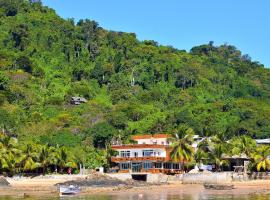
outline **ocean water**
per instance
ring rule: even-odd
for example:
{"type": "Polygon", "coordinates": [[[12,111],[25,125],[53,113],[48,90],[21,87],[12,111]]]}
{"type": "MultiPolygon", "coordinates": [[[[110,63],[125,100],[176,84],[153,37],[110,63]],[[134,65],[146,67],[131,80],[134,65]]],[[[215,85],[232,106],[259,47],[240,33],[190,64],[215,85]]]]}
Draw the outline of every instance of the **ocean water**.
{"type": "Polygon", "coordinates": [[[59,197],[29,197],[25,198],[5,197],[0,197],[0,200],[17,200],[21,199],[32,200],[270,200],[270,194],[264,194],[242,195],[216,195],[210,194],[212,195],[198,194],[191,195],[173,194],[168,193],[150,194],[146,194],[135,193],[131,194],[125,194],[103,195],[87,196],[79,197],[81,196],[59,197]]]}

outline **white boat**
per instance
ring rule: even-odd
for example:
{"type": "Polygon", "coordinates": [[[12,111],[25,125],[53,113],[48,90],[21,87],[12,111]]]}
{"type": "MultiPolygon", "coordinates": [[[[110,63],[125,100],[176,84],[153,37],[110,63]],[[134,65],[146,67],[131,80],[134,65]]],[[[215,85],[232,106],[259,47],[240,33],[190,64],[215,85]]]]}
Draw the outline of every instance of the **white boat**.
{"type": "Polygon", "coordinates": [[[69,195],[74,195],[78,194],[81,190],[80,187],[72,185],[66,186],[62,186],[64,185],[60,186],[59,191],[60,196],[69,195]]]}

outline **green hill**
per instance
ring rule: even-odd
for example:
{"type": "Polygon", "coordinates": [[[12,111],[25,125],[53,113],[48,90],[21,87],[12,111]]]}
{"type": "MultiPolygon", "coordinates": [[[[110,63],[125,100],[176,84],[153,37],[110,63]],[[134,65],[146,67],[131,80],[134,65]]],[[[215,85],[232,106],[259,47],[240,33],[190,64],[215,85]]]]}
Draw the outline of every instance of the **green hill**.
{"type": "Polygon", "coordinates": [[[42,5],[39,1],[11,0],[0,0],[0,127],[8,134],[17,136],[21,141],[31,141],[53,145],[59,144],[72,148],[86,145],[90,147],[103,148],[115,136],[128,140],[130,135],[141,133],[169,133],[183,124],[194,129],[195,133],[203,136],[220,134],[227,138],[237,135],[248,135],[258,138],[270,137],[270,71],[258,62],[253,62],[248,55],[243,55],[236,47],[226,44],[216,47],[213,42],[192,48],[190,52],[176,49],[170,46],[163,46],[154,41],[139,41],[134,33],[115,32],[106,30],[99,26],[97,22],[89,20],[80,20],[77,24],[71,19],[65,20],[58,16],[55,11],[42,5]],[[88,102],[76,106],[70,103],[72,96],[84,97],[88,102]]]}

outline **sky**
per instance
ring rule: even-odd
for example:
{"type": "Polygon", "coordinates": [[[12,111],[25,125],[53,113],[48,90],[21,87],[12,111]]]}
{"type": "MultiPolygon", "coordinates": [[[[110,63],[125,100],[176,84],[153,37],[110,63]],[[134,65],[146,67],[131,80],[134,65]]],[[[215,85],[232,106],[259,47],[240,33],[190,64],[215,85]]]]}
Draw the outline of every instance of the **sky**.
{"type": "Polygon", "coordinates": [[[77,21],[86,18],[97,21],[101,27],[110,30],[136,33],[138,40],[154,40],[163,45],[170,45],[176,48],[189,51],[192,47],[214,41],[215,46],[226,43],[234,45],[245,54],[249,54],[254,61],[258,61],[268,67],[270,66],[270,0],[43,0],[43,4],[55,9],[58,14],[64,18],[73,18],[77,21]]]}

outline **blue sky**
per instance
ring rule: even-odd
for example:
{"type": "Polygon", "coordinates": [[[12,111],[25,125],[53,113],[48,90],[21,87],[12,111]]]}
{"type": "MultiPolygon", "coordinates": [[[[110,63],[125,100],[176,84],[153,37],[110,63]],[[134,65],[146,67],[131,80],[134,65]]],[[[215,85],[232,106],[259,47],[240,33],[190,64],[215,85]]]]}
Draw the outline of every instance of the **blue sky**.
{"type": "Polygon", "coordinates": [[[253,59],[260,62],[270,68],[270,0],[43,0],[43,4],[55,9],[59,15],[65,18],[75,18],[75,20],[88,18],[97,21],[103,28],[111,30],[129,32],[134,32],[140,40],[152,39],[163,45],[171,45],[180,49],[190,50],[194,46],[207,43],[212,40],[217,45],[226,43],[235,45],[239,49],[245,54],[249,54],[253,59]]]}

